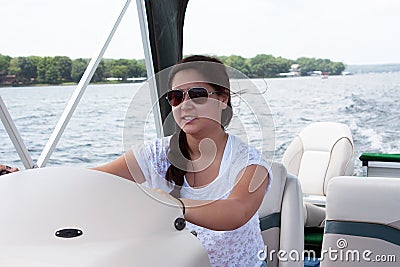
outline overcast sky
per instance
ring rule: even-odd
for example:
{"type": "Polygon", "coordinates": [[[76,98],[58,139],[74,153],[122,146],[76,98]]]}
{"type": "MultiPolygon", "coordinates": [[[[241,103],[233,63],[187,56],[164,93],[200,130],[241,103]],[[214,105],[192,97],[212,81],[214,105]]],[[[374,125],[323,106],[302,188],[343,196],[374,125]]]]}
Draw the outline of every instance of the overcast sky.
{"type": "MultiPolygon", "coordinates": [[[[218,55],[240,55],[244,57],[252,57],[261,53],[293,59],[304,56],[309,57],[327,58],[347,64],[369,64],[400,63],[400,0],[217,0],[190,0],[187,9],[184,32],[184,54],[204,53],[218,55]]],[[[126,0],[0,0],[0,54],[16,57],[33,55],[44,56],[64,55],[73,59],[81,57],[89,59],[103,42],[122,7],[126,0]]],[[[105,55],[106,58],[132,58],[139,59],[144,58],[136,7],[136,0],[132,0],[129,8],[118,30],[105,55]]]]}

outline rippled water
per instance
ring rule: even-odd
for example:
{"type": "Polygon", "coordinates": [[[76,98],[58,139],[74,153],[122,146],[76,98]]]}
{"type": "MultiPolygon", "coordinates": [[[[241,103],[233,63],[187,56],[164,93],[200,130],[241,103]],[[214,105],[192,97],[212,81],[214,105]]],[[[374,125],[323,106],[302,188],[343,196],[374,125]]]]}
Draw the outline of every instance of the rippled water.
{"type": "MultiPolygon", "coordinates": [[[[326,79],[311,77],[253,80],[262,89],[269,88],[265,94],[268,104],[261,100],[260,95],[248,95],[249,106],[257,114],[262,113],[268,125],[274,123],[274,135],[275,159],[280,160],[284,151],[296,134],[313,121],[335,121],[347,124],[351,128],[355,145],[355,165],[357,174],[361,174],[361,162],[357,159],[362,152],[373,152],[400,153],[399,137],[400,127],[400,73],[386,73],[384,74],[368,74],[348,76],[333,76],[326,79]]],[[[112,160],[124,151],[123,138],[125,119],[129,122],[125,126],[131,130],[125,132],[125,141],[139,139],[143,136],[143,131],[153,132],[154,126],[146,122],[150,103],[150,95],[144,88],[137,93],[141,84],[119,84],[117,85],[90,85],[87,90],[78,108],[50,160],[47,166],[56,165],[95,166],[112,160]],[[135,104],[128,109],[133,98],[135,98],[135,104]]],[[[0,93],[8,108],[34,161],[36,161],[75,88],[74,86],[57,86],[55,87],[38,87],[0,88],[0,93]]],[[[23,168],[18,156],[2,125],[0,125],[1,162],[23,168]]],[[[254,124],[250,117],[247,122],[248,109],[235,107],[235,112],[241,113],[241,123],[254,124]]],[[[232,124],[231,131],[235,132],[236,125],[232,124]]],[[[258,138],[256,134],[250,138],[258,138]]]]}
{"type": "Polygon", "coordinates": [[[269,80],[270,89],[268,93],[276,124],[277,155],[282,155],[294,135],[310,123],[318,121],[333,121],[345,123],[350,127],[355,145],[355,166],[357,173],[361,173],[361,163],[358,159],[362,152],[400,153],[400,147],[400,73],[387,73],[383,74],[371,74],[348,76],[329,77],[329,79],[316,79],[312,77],[292,79],[269,80]]]}

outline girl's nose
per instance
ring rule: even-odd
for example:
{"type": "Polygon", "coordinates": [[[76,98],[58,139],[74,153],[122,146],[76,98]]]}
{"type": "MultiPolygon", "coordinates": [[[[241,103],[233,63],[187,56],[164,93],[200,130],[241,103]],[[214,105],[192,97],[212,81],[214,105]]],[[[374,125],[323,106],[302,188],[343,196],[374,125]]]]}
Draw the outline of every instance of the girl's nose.
{"type": "Polygon", "coordinates": [[[183,96],[183,100],[184,102],[190,99],[189,96],[188,91],[185,91],[183,96]]]}
{"type": "Polygon", "coordinates": [[[181,109],[189,109],[193,108],[193,104],[187,93],[185,93],[184,96],[183,102],[181,104],[181,109]]]}

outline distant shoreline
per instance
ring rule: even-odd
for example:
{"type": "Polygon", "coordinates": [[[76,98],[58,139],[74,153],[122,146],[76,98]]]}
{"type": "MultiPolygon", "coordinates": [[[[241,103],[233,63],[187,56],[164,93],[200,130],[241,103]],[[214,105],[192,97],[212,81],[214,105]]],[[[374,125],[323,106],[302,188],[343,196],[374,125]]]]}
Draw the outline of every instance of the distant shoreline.
{"type": "MultiPolygon", "coordinates": [[[[0,84],[0,89],[5,88],[9,88],[32,87],[48,87],[69,86],[78,85],[78,83],[70,82],[64,82],[66,83],[54,84],[47,84],[43,83],[39,84],[40,83],[30,84],[29,83],[23,84],[12,84],[14,85],[9,84],[3,85],[5,84],[0,84]]],[[[361,68],[357,70],[357,68],[353,69],[356,71],[350,71],[351,75],[376,74],[383,74],[387,73],[400,72],[400,64],[390,64],[398,66],[398,69],[394,68],[393,70],[379,69],[379,68],[374,71],[370,68],[373,66],[380,66],[378,65],[364,65],[368,66],[365,70],[361,68]]],[[[112,81],[92,82],[88,85],[98,85],[121,84],[138,84],[146,81],[146,80],[138,82],[136,80],[135,82],[123,81],[112,81]]],[[[307,77],[313,77],[311,76],[298,76],[296,77],[275,77],[253,78],[248,79],[289,79],[307,77]]],[[[347,76],[345,75],[329,75],[329,77],[342,76],[347,76]]],[[[353,65],[356,66],[365,66],[363,65],[353,65]]]]}
{"type": "Polygon", "coordinates": [[[376,73],[395,72],[399,72],[400,70],[400,64],[372,64],[368,65],[346,65],[346,67],[345,71],[351,72],[355,74],[362,73],[376,73]]]}
{"type": "MultiPolygon", "coordinates": [[[[25,83],[27,84],[22,84],[6,85],[0,84],[0,88],[10,88],[29,87],[46,87],[65,86],[69,86],[78,85],[78,83],[70,82],[65,82],[67,83],[53,84],[31,84],[25,83]]],[[[103,82],[99,82],[89,83],[89,85],[93,85],[112,84],[131,84],[140,83],[138,82],[133,82],[123,81],[119,82],[115,81],[111,81],[105,82],[107,81],[103,82]]]]}

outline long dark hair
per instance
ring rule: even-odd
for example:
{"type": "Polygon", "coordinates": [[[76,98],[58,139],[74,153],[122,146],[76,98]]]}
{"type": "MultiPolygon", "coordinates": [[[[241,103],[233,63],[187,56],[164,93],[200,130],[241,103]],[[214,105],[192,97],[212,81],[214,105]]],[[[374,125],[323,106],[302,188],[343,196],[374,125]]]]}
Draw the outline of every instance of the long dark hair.
{"type": "MultiPolygon", "coordinates": [[[[189,69],[193,69],[199,72],[208,82],[214,89],[217,95],[224,95],[228,97],[227,105],[228,107],[222,111],[221,120],[221,127],[224,128],[229,125],[233,115],[232,110],[230,91],[229,80],[225,65],[218,59],[211,57],[199,55],[194,55],[185,58],[178,62],[171,70],[168,77],[168,85],[171,89],[173,79],[178,72],[189,69]],[[197,64],[184,64],[193,62],[197,64]]],[[[179,126],[176,126],[176,132],[172,135],[167,156],[171,164],[166,173],[166,181],[173,181],[177,185],[182,186],[186,172],[186,162],[191,159],[186,134],[179,126]]]]}

